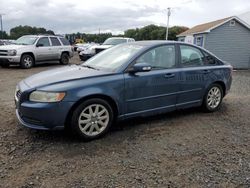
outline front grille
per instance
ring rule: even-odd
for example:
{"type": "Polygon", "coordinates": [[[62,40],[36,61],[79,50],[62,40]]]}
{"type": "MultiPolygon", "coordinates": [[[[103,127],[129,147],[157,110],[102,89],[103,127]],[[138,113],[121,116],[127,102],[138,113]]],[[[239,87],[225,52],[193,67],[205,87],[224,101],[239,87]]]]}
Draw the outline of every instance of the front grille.
{"type": "Polygon", "coordinates": [[[0,56],[7,56],[8,51],[6,50],[0,50],[0,56]]]}
{"type": "Polygon", "coordinates": [[[96,50],[96,54],[99,53],[105,49],[100,49],[96,48],[95,52],[96,50]]]}
{"type": "Polygon", "coordinates": [[[21,91],[19,89],[16,93],[16,96],[19,101],[21,96],[21,91]]]}

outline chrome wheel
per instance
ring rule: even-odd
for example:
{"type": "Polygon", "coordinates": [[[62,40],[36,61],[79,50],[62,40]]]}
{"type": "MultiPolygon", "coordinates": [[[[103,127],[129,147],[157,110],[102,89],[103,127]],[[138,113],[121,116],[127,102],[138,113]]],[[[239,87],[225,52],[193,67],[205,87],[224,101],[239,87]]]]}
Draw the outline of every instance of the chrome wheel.
{"type": "Polygon", "coordinates": [[[80,114],[78,120],[78,125],[82,133],[83,133],[88,136],[95,136],[100,134],[105,130],[108,125],[110,117],[108,110],[102,105],[100,104],[91,104],[83,109],[83,110],[80,114]]]}
{"type": "Polygon", "coordinates": [[[31,67],[33,62],[32,61],[31,57],[28,57],[28,56],[23,59],[23,60],[25,67],[29,68],[30,67],[31,67]]]}
{"type": "Polygon", "coordinates": [[[207,102],[208,108],[209,106],[212,110],[213,109],[217,108],[220,104],[222,96],[222,94],[220,88],[219,88],[215,86],[216,87],[212,87],[208,92],[207,97],[207,102]]]}

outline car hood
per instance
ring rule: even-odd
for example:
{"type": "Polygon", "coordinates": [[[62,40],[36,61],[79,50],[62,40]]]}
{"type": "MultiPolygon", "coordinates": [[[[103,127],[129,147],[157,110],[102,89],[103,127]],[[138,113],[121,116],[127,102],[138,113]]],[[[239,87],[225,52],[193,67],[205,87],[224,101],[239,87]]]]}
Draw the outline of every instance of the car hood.
{"type": "Polygon", "coordinates": [[[98,70],[96,70],[84,67],[77,65],[70,65],[68,66],[54,69],[46,71],[33,75],[29,77],[24,80],[25,84],[29,86],[31,88],[35,88],[44,86],[65,81],[70,81],[70,80],[86,78],[98,76],[111,74],[111,72],[106,72],[98,70]]]}
{"type": "Polygon", "coordinates": [[[16,49],[16,50],[27,46],[25,45],[18,45],[12,44],[14,45],[8,45],[0,46],[0,50],[11,50],[16,49]]]}

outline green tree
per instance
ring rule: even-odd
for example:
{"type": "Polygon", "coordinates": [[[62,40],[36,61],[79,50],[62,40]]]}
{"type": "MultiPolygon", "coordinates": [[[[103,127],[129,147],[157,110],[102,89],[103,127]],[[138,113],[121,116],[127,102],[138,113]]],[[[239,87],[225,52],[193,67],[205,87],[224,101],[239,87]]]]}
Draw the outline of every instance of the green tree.
{"type": "Polygon", "coordinates": [[[2,31],[4,32],[0,31],[0,39],[8,39],[9,37],[7,33],[5,32],[7,31],[2,31]]]}
{"type": "MultiPolygon", "coordinates": [[[[133,29],[129,29],[124,32],[124,36],[133,38],[136,40],[165,40],[166,36],[166,28],[162,26],[150,25],[140,28],[133,29]]],[[[174,26],[170,28],[169,29],[169,34],[168,39],[171,40],[177,40],[176,34],[177,35],[187,30],[188,29],[187,27],[179,26],[174,26]]]]}
{"type": "Polygon", "coordinates": [[[54,32],[51,30],[46,30],[45,28],[39,27],[33,27],[25,25],[25,26],[20,25],[16,27],[15,27],[10,30],[10,37],[14,39],[16,39],[24,35],[29,35],[46,34],[53,34],[54,36],[54,32]]]}

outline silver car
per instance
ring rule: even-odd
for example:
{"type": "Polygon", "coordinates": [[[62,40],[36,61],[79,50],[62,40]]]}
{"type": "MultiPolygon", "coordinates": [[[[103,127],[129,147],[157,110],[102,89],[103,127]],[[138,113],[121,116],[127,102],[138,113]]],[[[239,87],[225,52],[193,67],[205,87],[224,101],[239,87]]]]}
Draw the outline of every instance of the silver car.
{"type": "Polygon", "coordinates": [[[59,60],[61,64],[65,65],[69,63],[69,58],[73,56],[73,50],[69,42],[65,38],[61,36],[49,35],[27,35],[21,37],[15,41],[15,44],[3,46],[0,46],[0,65],[3,67],[7,67],[11,64],[19,64],[23,68],[31,68],[36,64],[40,62],[49,61],[59,60]]]}

